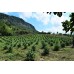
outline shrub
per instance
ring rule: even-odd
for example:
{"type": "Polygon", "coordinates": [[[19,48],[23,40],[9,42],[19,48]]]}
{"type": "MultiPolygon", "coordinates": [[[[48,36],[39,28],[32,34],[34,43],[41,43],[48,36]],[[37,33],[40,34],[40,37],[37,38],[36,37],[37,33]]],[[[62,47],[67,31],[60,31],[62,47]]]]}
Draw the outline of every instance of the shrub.
{"type": "Polygon", "coordinates": [[[53,46],[53,44],[54,43],[50,42],[50,46],[53,46]]]}
{"type": "Polygon", "coordinates": [[[69,42],[65,42],[66,46],[69,46],[69,42]]]}
{"type": "Polygon", "coordinates": [[[8,47],[6,46],[4,46],[3,49],[4,50],[8,49],[8,47]]]}
{"type": "Polygon", "coordinates": [[[61,43],[61,47],[64,48],[65,47],[65,43],[61,43]]]}
{"type": "Polygon", "coordinates": [[[49,49],[47,48],[46,47],[43,51],[42,55],[45,56],[49,54],[49,49]]]}
{"type": "Polygon", "coordinates": [[[28,43],[28,47],[29,46],[32,44],[28,43]]]}
{"type": "Polygon", "coordinates": [[[27,47],[26,43],[24,46],[24,49],[28,48],[27,47]]]}
{"type": "Polygon", "coordinates": [[[35,51],[36,47],[37,46],[32,46],[32,50],[35,51]]]}
{"type": "Polygon", "coordinates": [[[38,45],[38,41],[37,40],[36,45],[38,45]]]}
{"type": "Polygon", "coordinates": [[[60,47],[57,43],[54,47],[53,51],[59,51],[60,47]]]}
{"type": "Polygon", "coordinates": [[[14,44],[13,47],[16,47],[16,44],[14,44]]]}
{"type": "Polygon", "coordinates": [[[26,59],[24,60],[29,61],[34,61],[35,59],[35,55],[33,51],[32,50],[28,51],[28,53],[26,55],[26,59]]]}
{"type": "Polygon", "coordinates": [[[41,49],[44,49],[46,45],[43,41],[42,43],[42,45],[41,49]]]}
{"type": "Polygon", "coordinates": [[[8,53],[12,53],[12,47],[9,47],[7,51],[5,52],[8,53]]]}
{"type": "Polygon", "coordinates": [[[20,48],[21,46],[21,44],[18,44],[17,47],[20,48]]]}

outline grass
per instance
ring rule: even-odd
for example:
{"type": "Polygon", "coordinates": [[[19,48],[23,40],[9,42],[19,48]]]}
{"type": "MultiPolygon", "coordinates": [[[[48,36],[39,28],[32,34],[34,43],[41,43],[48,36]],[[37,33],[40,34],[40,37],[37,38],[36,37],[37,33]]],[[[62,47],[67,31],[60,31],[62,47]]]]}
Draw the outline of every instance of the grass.
{"type": "Polygon", "coordinates": [[[51,51],[49,55],[49,56],[44,57],[43,56],[44,60],[57,61],[74,61],[74,49],[70,47],[65,47],[67,48],[64,48],[59,51],[53,51],[55,52],[51,51]]]}
{"type": "MultiPolygon", "coordinates": [[[[63,48],[59,51],[49,51],[49,55],[45,56],[40,55],[41,52],[39,51],[41,50],[43,49],[39,49],[38,48],[39,52],[37,50],[35,53],[36,57],[35,58],[36,61],[40,61],[42,59],[45,61],[49,61],[47,60],[52,61],[74,61],[74,49],[70,47],[65,47],[67,48],[63,48]]],[[[5,54],[4,55],[5,49],[3,53],[3,51],[0,52],[0,60],[10,60],[8,61],[13,60],[13,61],[24,60],[26,56],[26,55],[28,52],[28,50],[23,50],[19,49],[19,50],[14,49],[13,52],[14,53],[9,53],[5,54]]]]}
{"type": "MultiPolygon", "coordinates": [[[[71,46],[65,45],[65,48],[64,46],[59,48],[59,50],[57,51],[55,51],[53,50],[55,46],[55,42],[59,41],[58,44],[61,45],[60,42],[65,42],[63,41],[70,43],[71,43],[71,37],[65,36],[61,36],[63,37],[59,36],[45,35],[37,34],[39,35],[31,35],[15,36],[10,36],[0,37],[0,62],[1,60],[4,61],[2,60],[9,61],[19,61],[19,60],[21,61],[25,61],[26,57],[29,59],[26,60],[30,60],[30,58],[34,58],[33,59],[33,60],[38,61],[73,61],[74,59],[74,48],[71,48],[71,46]],[[31,51],[32,49],[33,54],[32,54],[28,51],[31,51]],[[52,43],[53,45],[53,46],[51,45],[52,43]],[[43,56],[42,54],[43,52],[43,56]],[[34,53],[34,57],[33,55],[34,53]],[[31,57],[30,56],[31,54],[31,57]]],[[[57,46],[56,49],[57,50],[57,46]]]]}

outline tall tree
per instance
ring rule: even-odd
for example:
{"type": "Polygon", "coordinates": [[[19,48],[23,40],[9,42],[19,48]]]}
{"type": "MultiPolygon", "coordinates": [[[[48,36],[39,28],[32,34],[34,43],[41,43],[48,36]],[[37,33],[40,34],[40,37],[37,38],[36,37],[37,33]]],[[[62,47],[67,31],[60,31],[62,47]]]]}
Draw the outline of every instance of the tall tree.
{"type": "Polygon", "coordinates": [[[66,33],[70,31],[73,37],[73,48],[74,46],[74,13],[71,13],[70,16],[70,21],[66,20],[67,21],[62,22],[62,25],[64,29],[62,29],[66,31],[66,33]]]}
{"type": "MultiPolygon", "coordinates": [[[[63,30],[67,31],[66,32],[66,33],[70,31],[73,37],[73,48],[74,46],[74,13],[71,13],[70,17],[70,21],[66,20],[67,21],[62,22],[63,30]]],[[[52,14],[59,16],[60,17],[64,14],[62,13],[67,13],[65,12],[45,12],[48,14],[54,13],[52,14]]]]}

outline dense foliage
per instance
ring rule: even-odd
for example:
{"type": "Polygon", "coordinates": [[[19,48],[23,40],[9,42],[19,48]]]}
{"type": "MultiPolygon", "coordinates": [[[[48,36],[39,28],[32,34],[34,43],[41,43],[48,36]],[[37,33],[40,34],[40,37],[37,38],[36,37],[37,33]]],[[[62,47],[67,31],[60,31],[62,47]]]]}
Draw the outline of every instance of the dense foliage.
{"type": "Polygon", "coordinates": [[[64,13],[66,12],[45,12],[48,14],[54,13],[52,14],[59,16],[60,18],[63,14],[64,13]]]}
{"type": "Polygon", "coordinates": [[[74,13],[71,13],[70,16],[70,20],[65,20],[67,21],[62,22],[63,30],[67,31],[66,32],[66,33],[70,31],[73,36],[73,48],[74,46],[74,13]]]}

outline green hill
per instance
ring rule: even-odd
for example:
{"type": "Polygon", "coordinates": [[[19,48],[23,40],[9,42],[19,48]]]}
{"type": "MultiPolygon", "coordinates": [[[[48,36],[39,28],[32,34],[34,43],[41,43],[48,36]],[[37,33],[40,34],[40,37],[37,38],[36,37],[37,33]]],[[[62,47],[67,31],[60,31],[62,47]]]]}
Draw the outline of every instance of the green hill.
{"type": "Polygon", "coordinates": [[[19,35],[31,33],[36,33],[37,32],[33,25],[32,25],[29,23],[18,17],[12,16],[2,13],[0,13],[0,35],[19,35]]]}

